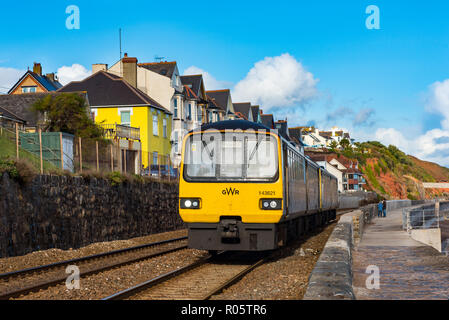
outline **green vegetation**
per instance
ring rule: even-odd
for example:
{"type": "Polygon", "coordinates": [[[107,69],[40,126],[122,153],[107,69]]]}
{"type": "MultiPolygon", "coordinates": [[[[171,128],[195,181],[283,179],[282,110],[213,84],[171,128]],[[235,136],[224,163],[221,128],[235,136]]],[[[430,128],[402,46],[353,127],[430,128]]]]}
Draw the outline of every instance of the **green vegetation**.
{"type": "Polygon", "coordinates": [[[46,118],[45,131],[62,132],[73,134],[79,137],[86,138],[103,139],[103,129],[94,122],[90,117],[88,113],[89,108],[83,97],[75,93],[64,93],[56,96],[48,95],[37,101],[33,106],[33,110],[36,112],[46,113],[46,118]]]}
{"type": "Polygon", "coordinates": [[[0,176],[7,172],[10,178],[20,183],[21,184],[25,184],[31,182],[34,177],[37,173],[36,169],[26,160],[18,160],[7,158],[0,157],[0,176]]]}
{"type": "MultiPolygon", "coordinates": [[[[0,158],[4,160],[10,159],[11,160],[16,159],[16,151],[15,134],[12,132],[4,128],[3,127],[0,136],[0,158]]],[[[26,161],[37,170],[40,170],[40,161],[39,157],[32,153],[19,147],[19,159],[26,161]]],[[[43,167],[44,171],[52,170],[57,169],[51,162],[43,161],[43,167]]]]}
{"type": "Polygon", "coordinates": [[[435,182],[442,179],[449,179],[449,169],[431,163],[429,164],[423,163],[406,154],[393,145],[386,146],[377,141],[366,141],[368,142],[356,143],[352,146],[348,146],[344,143],[340,144],[344,149],[335,151],[338,155],[342,155],[350,159],[354,159],[358,160],[360,169],[365,175],[369,187],[373,190],[386,196],[397,197],[400,193],[402,197],[407,196],[408,199],[421,199],[421,195],[415,180],[426,182],[435,182]],[[407,190],[406,194],[400,192],[401,186],[407,186],[407,190]],[[394,195],[388,194],[384,188],[396,193],[394,195]],[[436,179],[434,175],[439,176],[436,179]]]}

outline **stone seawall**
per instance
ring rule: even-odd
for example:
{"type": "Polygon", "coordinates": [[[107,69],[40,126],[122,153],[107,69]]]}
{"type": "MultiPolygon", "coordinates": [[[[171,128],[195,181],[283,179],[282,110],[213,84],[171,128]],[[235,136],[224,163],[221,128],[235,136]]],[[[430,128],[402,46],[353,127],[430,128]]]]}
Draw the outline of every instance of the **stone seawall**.
{"type": "Polygon", "coordinates": [[[144,183],[128,182],[113,186],[107,180],[92,178],[41,175],[36,177],[29,185],[22,186],[10,179],[7,174],[3,174],[0,183],[0,257],[23,255],[33,251],[54,248],[66,249],[83,247],[91,243],[131,238],[183,228],[184,225],[178,214],[178,185],[173,183],[148,182],[144,183]]]}
{"type": "Polygon", "coordinates": [[[328,300],[341,299],[350,300],[355,298],[352,286],[352,281],[353,277],[352,270],[352,253],[354,246],[358,244],[362,237],[366,224],[370,223],[376,212],[376,204],[366,206],[343,215],[335,227],[324,248],[313,270],[309,279],[309,284],[304,299],[307,300],[328,300]]]}

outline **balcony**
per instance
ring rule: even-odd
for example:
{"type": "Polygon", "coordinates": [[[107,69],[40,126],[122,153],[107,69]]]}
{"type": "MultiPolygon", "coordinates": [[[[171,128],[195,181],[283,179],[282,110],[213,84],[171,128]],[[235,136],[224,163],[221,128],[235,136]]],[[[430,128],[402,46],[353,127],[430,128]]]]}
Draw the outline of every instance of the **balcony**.
{"type": "Polygon", "coordinates": [[[100,125],[105,131],[105,137],[109,139],[117,139],[115,138],[122,139],[135,140],[140,141],[140,128],[137,128],[124,125],[114,124],[100,124],[100,125]]]}

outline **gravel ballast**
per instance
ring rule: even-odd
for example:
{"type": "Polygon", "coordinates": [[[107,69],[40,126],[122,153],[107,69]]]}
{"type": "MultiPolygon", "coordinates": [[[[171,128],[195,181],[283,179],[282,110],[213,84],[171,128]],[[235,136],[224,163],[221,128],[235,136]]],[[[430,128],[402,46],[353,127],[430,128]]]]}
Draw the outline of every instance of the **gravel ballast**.
{"type": "MultiPolygon", "coordinates": [[[[326,242],[336,224],[333,223],[320,231],[275,252],[272,258],[265,264],[257,268],[220,294],[212,297],[212,299],[247,300],[261,300],[268,299],[273,300],[302,299],[307,287],[310,274],[313,269],[326,242]]],[[[207,251],[185,249],[161,256],[80,278],[80,289],[74,289],[70,290],[62,283],[37,292],[31,293],[18,299],[47,299],[51,300],[78,299],[100,299],[167,272],[180,268],[197,260],[207,255],[207,251]]],[[[126,240],[97,243],[75,250],[65,250],[53,249],[35,252],[24,256],[0,259],[0,272],[6,272],[89,255],[138,245],[188,235],[186,230],[174,231],[126,240]]]]}

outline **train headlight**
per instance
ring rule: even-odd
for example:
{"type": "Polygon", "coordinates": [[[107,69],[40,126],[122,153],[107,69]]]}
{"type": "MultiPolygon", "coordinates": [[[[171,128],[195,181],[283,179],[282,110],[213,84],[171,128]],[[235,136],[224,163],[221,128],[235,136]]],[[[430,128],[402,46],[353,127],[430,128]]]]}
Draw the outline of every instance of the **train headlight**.
{"type": "Polygon", "coordinates": [[[261,209],[266,210],[281,210],[282,208],[282,199],[261,199],[260,201],[260,205],[261,209]]]}
{"type": "Polygon", "coordinates": [[[200,207],[200,199],[196,198],[181,198],[180,201],[180,205],[181,209],[199,209],[200,207]]]}

